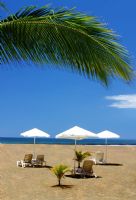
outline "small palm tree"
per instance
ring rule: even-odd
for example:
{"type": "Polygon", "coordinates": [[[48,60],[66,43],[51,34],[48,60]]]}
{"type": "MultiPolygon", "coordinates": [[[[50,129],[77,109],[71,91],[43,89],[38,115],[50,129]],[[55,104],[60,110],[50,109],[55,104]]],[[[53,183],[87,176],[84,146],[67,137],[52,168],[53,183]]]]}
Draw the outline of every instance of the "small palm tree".
{"type": "Polygon", "coordinates": [[[76,149],[75,154],[76,158],[75,159],[78,163],[78,168],[80,168],[80,163],[87,157],[92,155],[88,152],[77,151],[76,149]]]}
{"type": "Polygon", "coordinates": [[[65,173],[71,170],[68,168],[68,166],[61,164],[60,165],[54,166],[51,170],[56,176],[58,180],[58,186],[62,185],[61,184],[61,180],[63,176],[64,178],[65,173]]]}

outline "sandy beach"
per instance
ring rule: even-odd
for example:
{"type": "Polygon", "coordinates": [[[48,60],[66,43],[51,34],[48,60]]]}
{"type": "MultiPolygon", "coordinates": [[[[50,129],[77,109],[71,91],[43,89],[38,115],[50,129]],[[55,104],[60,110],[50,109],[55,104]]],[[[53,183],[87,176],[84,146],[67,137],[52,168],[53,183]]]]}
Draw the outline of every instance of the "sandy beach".
{"type": "MultiPolygon", "coordinates": [[[[73,200],[71,199],[80,200],[91,200],[89,199],[98,200],[132,200],[136,199],[136,146],[109,146],[108,151],[108,162],[122,164],[121,166],[107,165],[94,165],[94,171],[101,178],[94,178],[78,179],[67,177],[61,181],[63,184],[69,186],[64,188],[54,187],[57,183],[57,179],[51,172],[49,168],[26,168],[16,167],[16,161],[23,159],[25,153],[31,153],[33,149],[33,145],[9,144],[0,144],[0,200],[65,200],[73,200]]],[[[71,168],[73,167],[73,152],[74,146],[70,145],[41,145],[37,144],[36,147],[36,154],[44,154],[48,166],[53,166],[57,164],[63,163],[67,165],[71,168]]],[[[80,150],[93,152],[101,150],[105,150],[103,146],[83,146],[81,145],[77,147],[80,150]]]]}

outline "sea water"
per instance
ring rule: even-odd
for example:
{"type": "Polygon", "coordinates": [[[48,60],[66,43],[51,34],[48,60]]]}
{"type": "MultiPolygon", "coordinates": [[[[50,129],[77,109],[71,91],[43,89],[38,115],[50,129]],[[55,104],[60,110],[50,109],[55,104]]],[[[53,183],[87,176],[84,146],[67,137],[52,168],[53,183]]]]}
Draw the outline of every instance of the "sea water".
{"type": "MultiPolygon", "coordinates": [[[[33,144],[34,142],[33,138],[29,138],[15,137],[0,137],[0,143],[3,144],[33,144]]],[[[76,142],[75,141],[71,139],[64,139],[48,138],[36,138],[36,143],[39,144],[57,144],[72,145],[76,142]]],[[[108,139],[108,145],[136,145],[136,139],[108,139]]],[[[77,140],[77,144],[86,145],[105,145],[105,139],[94,139],[90,138],[92,139],[77,140]]]]}

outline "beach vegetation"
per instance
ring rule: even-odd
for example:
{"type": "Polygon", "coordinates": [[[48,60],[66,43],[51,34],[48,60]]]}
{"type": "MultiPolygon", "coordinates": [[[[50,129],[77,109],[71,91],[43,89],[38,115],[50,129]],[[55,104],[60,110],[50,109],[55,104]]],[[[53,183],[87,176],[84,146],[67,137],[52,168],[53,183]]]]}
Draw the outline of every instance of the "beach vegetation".
{"type": "MultiPolygon", "coordinates": [[[[33,6],[29,6],[21,9],[15,13],[1,19],[0,22],[0,63],[2,64],[21,63],[26,63],[38,65],[51,63],[51,64],[59,69],[67,69],[85,76],[91,79],[96,79],[108,86],[110,77],[119,77],[127,81],[132,80],[133,72],[130,61],[130,57],[127,51],[118,41],[117,35],[104,24],[98,21],[96,17],[87,15],[87,14],[79,12],[74,9],[69,9],[63,8],[57,9],[53,9],[49,5],[39,8],[33,6]]],[[[1,7],[5,8],[4,4],[1,2],[1,7]]]]}
{"type": "Polygon", "coordinates": [[[90,152],[86,152],[78,151],[76,149],[75,154],[75,159],[78,163],[78,168],[80,168],[80,165],[83,160],[88,157],[92,155],[91,154],[90,152]]]}
{"type": "Polygon", "coordinates": [[[65,165],[61,164],[60,165],[54,166],[51,170],[56,176],[58,180],[58,186],[61,186],[61,179],[64,178],[65,173],[70,171],[69,167],[65,165]]]}

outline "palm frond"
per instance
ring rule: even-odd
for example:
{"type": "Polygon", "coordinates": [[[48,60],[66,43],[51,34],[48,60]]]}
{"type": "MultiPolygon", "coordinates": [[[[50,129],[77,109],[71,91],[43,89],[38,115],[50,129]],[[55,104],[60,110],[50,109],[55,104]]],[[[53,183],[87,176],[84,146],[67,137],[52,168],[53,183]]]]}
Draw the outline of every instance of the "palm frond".
{"type": "Polygon", "coordinates": [[[54,166],[51,170],[56,176],[59,180],[63,177],[64,177],[65,173],[69,172],[70,170],[68,166],[61,164],[60,165],[54,166]]]}
{"type": "Polygon", "coordinates": [[[76,149],[75,154],[76,158],[75,159],[76,161],[81,162],[86,158],[89,156],[91,156],[90,152],[86,152],[78,151],[76,149]]]}
{"type": "Polygon", "coordinates": [[[1,0],[0,2],[0,8],[1,8],[6,11],[8,11],[7,6],[6,8],[5,2],[4,4],[1,0]]]}
{"type": "Polygon", "coordinates": [[[110,30],[105,27],[105,25],[98,22],[95,17],[80,13],[72,9],[71,10],[61,9],[53,11],[48,5],[39,9],[33,6],[19,10],[15,15],[13,15],[8,17],[0,22],[0,51],[1,63],[22,62],[20,61],[31,62],[38,64],[53,63],[61,68],[63,67],[79,73],[88,77],[89,78],[94,78],[98,79],[107,85],[109,78],[115,76],[120,77],[128,81],[132,79],[133,71],[130,65],[128,51],[118,43],[116,35],[110,30]]]}

